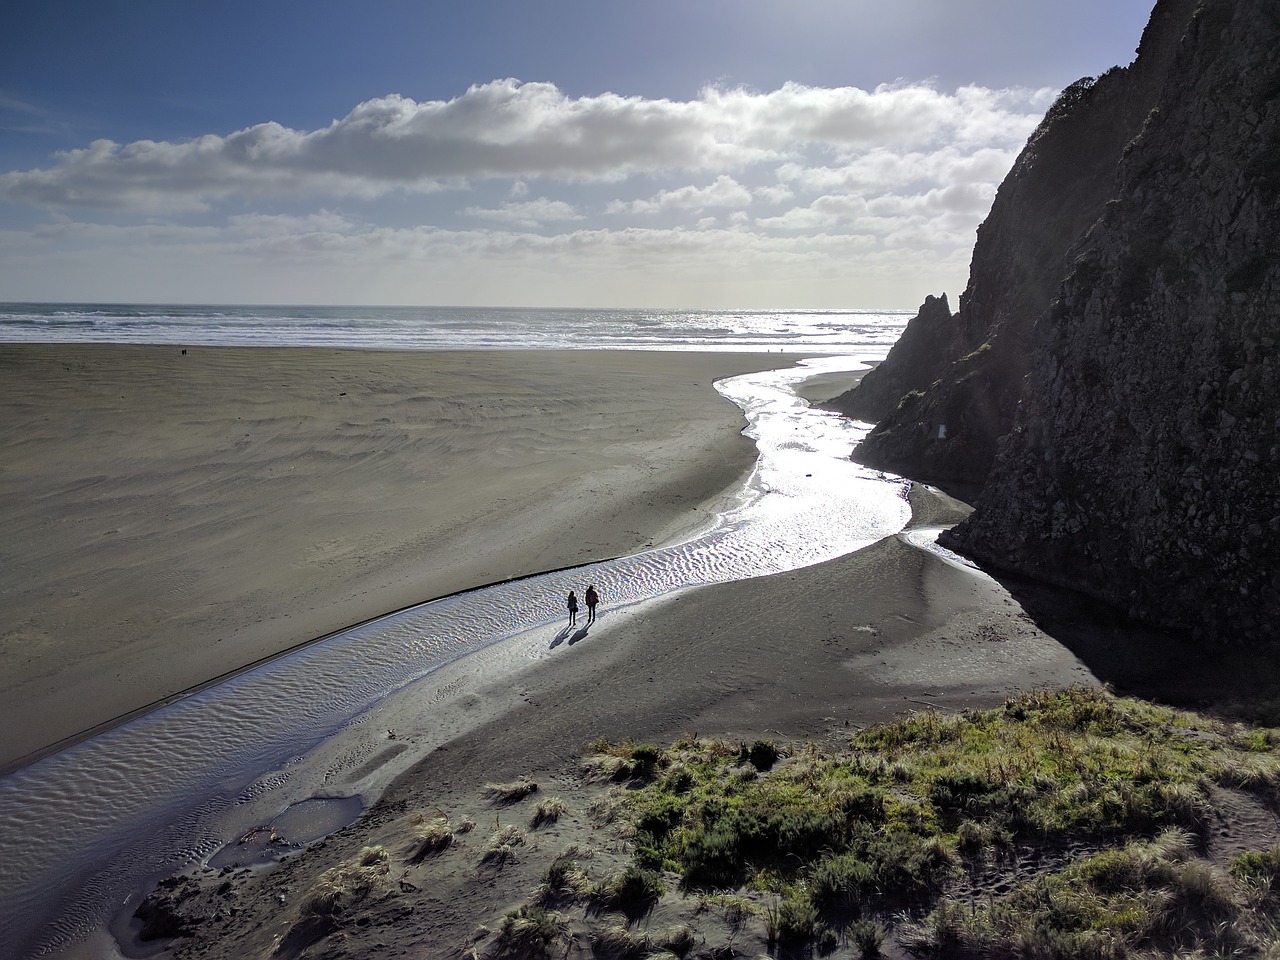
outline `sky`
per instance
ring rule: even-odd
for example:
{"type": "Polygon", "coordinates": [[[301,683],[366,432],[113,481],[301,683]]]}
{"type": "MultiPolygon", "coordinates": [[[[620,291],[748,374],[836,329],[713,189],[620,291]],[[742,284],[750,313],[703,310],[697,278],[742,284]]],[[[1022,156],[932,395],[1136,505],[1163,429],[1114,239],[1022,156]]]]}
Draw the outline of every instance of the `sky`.
{"type": "Polygon", "coordinates": [[[1073,81],[1132,61],[1152,0],[647,0],[643,3],[384,0],[7,0],[0,10],[0,301],[718,308],[914,308],[929,294],[962,292],[975,236],[997,187],[1058,91],[1073,81]]]}

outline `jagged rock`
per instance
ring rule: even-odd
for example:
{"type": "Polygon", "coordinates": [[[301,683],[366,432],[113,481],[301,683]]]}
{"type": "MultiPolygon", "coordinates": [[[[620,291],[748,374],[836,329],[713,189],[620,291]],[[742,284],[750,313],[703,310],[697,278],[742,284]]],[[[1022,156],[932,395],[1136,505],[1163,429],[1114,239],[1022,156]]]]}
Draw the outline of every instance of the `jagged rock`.
{"type": "Polygon", "coordinates": [[[904,396],[913,391],[921,392],[946,373],[957,332],[946,294],[928,296],[884,361],[864,375],[859,384],[823,405],[849,417],[873,423],[881,420],[894,410],[904,396]]]}
{"type": "MultiPolygon", "coordinates": [[[[1272,0],[1207,0],[1187,19],[1163,70],[1162,94],[1116,163],[1109,198],[1096,222],[1075,244],[1056,297],[1042,314],[1026,346],[1027,383],[973,517],[952,531],[947,543],[994,565],[1086,591],[1120,605],[1138,618],[1219,638],[1280,638],[1280,362],[1274,346],[1280,338],[1280,57],[1280,10],[1272,0]]],[[[1184,3],[1160,0],[1147,33],[1181,20],[1184,3]]],[[[1133,71],[1142,65],[1148,42],[1146,35],[1133,71]]]]}

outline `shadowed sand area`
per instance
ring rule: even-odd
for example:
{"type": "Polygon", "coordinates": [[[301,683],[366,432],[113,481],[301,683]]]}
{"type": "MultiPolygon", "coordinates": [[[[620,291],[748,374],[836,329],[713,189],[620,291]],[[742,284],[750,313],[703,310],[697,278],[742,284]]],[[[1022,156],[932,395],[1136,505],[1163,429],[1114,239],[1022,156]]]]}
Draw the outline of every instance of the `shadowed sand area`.
{"type": "Polygon", "coordinates": [[[0,771],[78,733],[328,632],[406,605],[489,582],[628,553],[702,524],[707,502],[731,488],[755,460],[739,409],[713,392],[713,380],[784,364],[778,355],[553,351],[436,352],[45,344],[0,345],[0,759],[0,771]]]}

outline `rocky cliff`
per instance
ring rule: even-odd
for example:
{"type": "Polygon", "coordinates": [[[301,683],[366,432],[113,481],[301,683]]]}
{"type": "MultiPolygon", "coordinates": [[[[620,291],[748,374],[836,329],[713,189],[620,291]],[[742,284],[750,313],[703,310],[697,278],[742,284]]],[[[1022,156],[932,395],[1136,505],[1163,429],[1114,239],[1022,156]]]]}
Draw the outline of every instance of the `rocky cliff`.
{"type": "MultiPolygon", "coordinates": [[[[1280,5],[1273,0],[1158,0],[1133,64],[1071,86],[1046,116],[1001,188],[975,245],[970,281],[947,333],[915,323],[893,350],[907,357],[942,346],[945,363],[932,356],[895,380],[906,392],[854,454],[856,459],[921,478],[984,482],[972,517],[943,537],[944,542],[991,565],[1088,592],[1149,621],[1220,639],[1280,639],[1280,132],[1280,5]]],[[[856,409],[857,396],[841,398],[845,409],[856,409]]]]}
{"type": "Polygon", "coordinates": [[[978,232],[968,283],[949,331],[940,331],[938,322],[912,323],[881,367],[915,367],[916,373],[895,378],[905,388],[889,404],[867,395],[880,388],[869,373],[860,387],[836,402],[843,411],[879,409],[878,425],[854,454],[859,461],[925,479],[983,482],[994,460],[998,442],[1010,429],[1026,375],[1032,326],[1052,299],[1072,260],[1072,250],[1112,197],[1116,166],[1162,94],[1170,65],[1195,6],[1195,0],[1162,0],[1152,17],[1133,65],[1073,83],[1061,96],[1038,127],[998,191],[990,214],[978,232]]]}
{"type": "MultiPolygon", "coordinates": [[[[1193,14],[1168,64],[1162,94],[1116,165],[1109,202],[1072,251],[1070,269],[1029,337],[1027,383],[974,515],[951,533],[948,543],[993,564],[1077,588],[1122,605],[1139,618],[1220,638],[1280,638],[1280,217],[1280,6],[1272,0],[1207,0],[1193,14]]],[[[1161,0],[1156,18],[1174,7],[1161,0]]]]}

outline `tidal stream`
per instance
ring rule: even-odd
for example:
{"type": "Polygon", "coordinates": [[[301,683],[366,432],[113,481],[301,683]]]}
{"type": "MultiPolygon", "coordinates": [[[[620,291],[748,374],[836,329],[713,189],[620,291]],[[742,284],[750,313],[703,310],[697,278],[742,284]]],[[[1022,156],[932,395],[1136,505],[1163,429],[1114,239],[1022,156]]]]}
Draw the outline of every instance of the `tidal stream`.
{"type": "MultiPolygon", "coordinates": [[[[905,481],[866,469],[847,459],[861,427],[799,400],[793,386],[818,374],[855,370],[869,357],[823,357],[796,367],[722,380],[716,389],[743,408],[760,457],[736,505],[687,542],[580,568],[527,578],[428,602],[348,630],[191,695],[34,763],[0,780],[0,917],[4,918],[3,955],[18,958],[76,953],[151,879],[214,858],[226,845],[313,797],[344,800],[348,819],[374,799],[355,775],[386,742],[367,720],[390,699],[430,720],[431,701],[420,693],[433,671],[533,631],[551,638],[563,623],[562,598],[569,588],[595,582],[611,611],[691,586],[751,578],[809,566],[853,551],[899,531],[909,518],[905,481]]],[[[530,645],[545,657],[572,655],[572,646],[530,645]]],[[[420,740],[399,762],[401,768],[432,747],[420,740]]]]}

